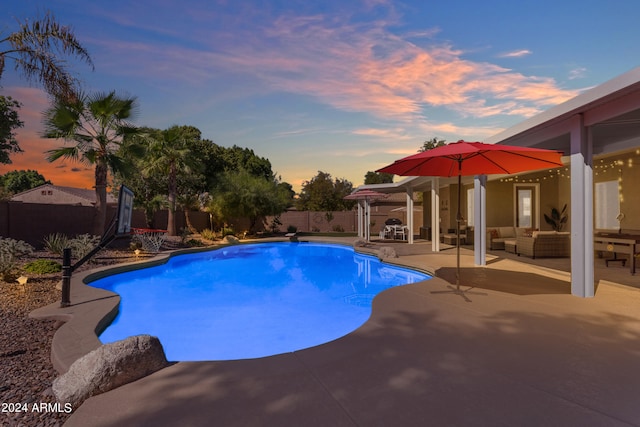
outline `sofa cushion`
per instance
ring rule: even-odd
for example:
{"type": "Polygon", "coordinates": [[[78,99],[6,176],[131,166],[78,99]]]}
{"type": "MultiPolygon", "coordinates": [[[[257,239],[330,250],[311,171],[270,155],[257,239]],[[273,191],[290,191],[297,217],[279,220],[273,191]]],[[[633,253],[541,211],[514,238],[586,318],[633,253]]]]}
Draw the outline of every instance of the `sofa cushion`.
{"type": "Polygon", "coordinates": [[[515,231],[515,227],[499,227],[499,233],[501,238],[510,238],[516,237],[515,231]]]}
{"type": "Polygon", "coordinates": [[[496,229],[491,229],[487,231],[489,232],[492,239],[500,238],[499,237],[499,231],[496,229]]]}

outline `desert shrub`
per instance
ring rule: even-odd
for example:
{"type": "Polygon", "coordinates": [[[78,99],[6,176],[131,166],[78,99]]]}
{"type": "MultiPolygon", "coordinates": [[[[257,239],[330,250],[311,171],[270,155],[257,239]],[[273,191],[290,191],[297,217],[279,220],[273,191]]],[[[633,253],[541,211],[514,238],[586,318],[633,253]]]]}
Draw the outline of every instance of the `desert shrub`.
{"type": "Polygon", "coordinates": [[[45,274],[56,273],[62,271],[62,265],[58,262],[52,260],[46,259],[39,259],[28,263],[22,268],[25,272],[37,274],[45,274]]]}
{"type": "Polygon", "coordinates": [[[0,279],[10,283],[16,280],[18,268],[18,262],[21,257],[27,256],[33,253],[34,248],[25,242],[9,238],[4,238],[0,237],[0,279]]]}
{"type": "Polygon", "coordinates": [[[186,243],[188,246],[193,247],[200,247],[205,246],[203,242],[197,239],[189,239],[186,243]]]}
{"type": "Polygon", "coordinates": [[[344,232],[344,228],[340,225],[338,224],[333,226],[333,231],[336,232],[344,232]]]}
{"type": "Polygon", "coordinates": [[[311,230],[313,232],[320,232],[320,231],[319,227],[315,226],[313,226],[311,230]]]}
{"type": "Polygon", "coordinates": [[[63,250],[69,246],[70,239],[65,235],[61,233],[54,233],[47,236],[43,239],[45,249],[54,254],[61,256],[63,255],[63,250]]]}
{"type": "Polygon", "coordinates": [[[203,229],[200,233],[200,234],[204,239],[211,240],[215,240],[215,233],[209,229],[203,229]]]}
{"type": "Polygon", "coordinates": [[[229,227],[223,227],[222,229],[222,233],[221,233],[223,238],[228,235],[235,235],[235,232],[233,228],[229,227]]]}
{"type": "Polygon", "coordinates": [[[87,255],[90,252],[99,244],[101,238],[99,236],[87,234],[77,235],[75,238],[69,240],[69,246],[72,250],[72,255],[77,258],[80,259],[87,255]]]}
{"type": "Polygon", "coordinates": [[[287,232],[290,233],[296,233],[297,231],[297,227],[292,225],[289,225],[287,228],[287,232]]]}

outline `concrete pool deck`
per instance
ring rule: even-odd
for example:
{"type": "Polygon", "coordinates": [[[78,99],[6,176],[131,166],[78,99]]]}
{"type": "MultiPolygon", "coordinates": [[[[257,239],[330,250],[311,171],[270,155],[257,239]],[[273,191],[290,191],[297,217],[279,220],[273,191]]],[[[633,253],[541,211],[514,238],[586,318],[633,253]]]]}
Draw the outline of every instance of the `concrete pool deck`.
{"type": "MultiPolygon", "coordinates": [[[[640,289],[600,280],[595,298],[585,299],[571,296],[567,272],[493,255],[487,267],[474,267],[472,251],[462,249],[462,289],[473,287],[465,297],[447,292],[455,276],[455,250],[430,254],[429,245],[381,244],[397,248],[399,263],[423,268],[436,274],[432,280],[387,290],[375,299],[371,320],[350,335],[314,348],[261,359],[220,362],[180,362],[140,380],[87,400],[71,417],[65,426],[178,425],[262,426],[267,425],[344,426],[397,425],[639,426],[640,418],[640,289]]],[[[113,297],[91,303],[113,304],[113,297]]]]}

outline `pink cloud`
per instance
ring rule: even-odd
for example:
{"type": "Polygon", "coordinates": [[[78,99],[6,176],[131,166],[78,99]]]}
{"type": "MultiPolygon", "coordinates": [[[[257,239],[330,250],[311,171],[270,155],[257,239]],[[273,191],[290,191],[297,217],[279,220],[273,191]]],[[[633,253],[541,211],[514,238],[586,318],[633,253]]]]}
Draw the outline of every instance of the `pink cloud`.
{"type": "MultiPolygon", "coordinates": [[[[319,15],[302,16],[282,15],[263,25],[251,26],[239,25],[233,32],[217,30],[215,25],[207,34],[201,30],[197,37],[199,44],[209,43],[209,47],[191,48],[167,45],[160,46],[124,41],[97,41],[115,59],[109,66],[113,72],[148,76],[148,70],[153,69],[152,79],[160,86],[167,81],[204,87],[222,72],[257,78],[267,90],[307,95],[340,110],[367,113],[379,118],[409,123],[419,123],[424,120],[424,107],[444,108],[466,117],[488,117],[502,115],[530,116],[545,107],[557,104],[575,96],[579,92],[561,88],[553,79],[521,74],[490,63],[470,61],[464,58],[464,52],[445,44],[418,46],[406,40],[416,34],[432,37],[438,29],[427,29],[400,36],[389,31],[390,23],[396,23],[394,18],[366,23],[353,23],[342,17],[319,15]]],[[[531,53],[523,49],[505,55],[520,56],[531,53]]],[[[386,3],[373,0],[370,5],[386,3]]]]}

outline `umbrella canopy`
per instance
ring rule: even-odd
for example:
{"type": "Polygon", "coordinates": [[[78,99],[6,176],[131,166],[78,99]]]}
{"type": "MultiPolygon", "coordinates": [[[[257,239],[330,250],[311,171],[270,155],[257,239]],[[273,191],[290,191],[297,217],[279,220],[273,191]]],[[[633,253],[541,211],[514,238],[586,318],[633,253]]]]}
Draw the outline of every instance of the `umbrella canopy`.
{"type": "Polygon", "coordinates": [[[373,190],[367,189],[363,189],[365,190],[360,190],[352,193],[344,197],[343,199],[352,200],[371,200],[388,197],[388,194],[377,192],[373,190]]]}
{"type": "Polygon", "coordinates": [[[459,141],[403,158],[377,171],[405,176],[438,176],[445,177],[496,174],[512,174],[525,171],[563,166],[560,160],[562,153],[550,150],[512,146],[459,141]]]}
{"type": "Polygon", "coordinates": [[[460,211],[461,187],[461,176],[496,174],[511,174],[520,172],[540,169],[561,167],[561,153],[557,151],[524,147],[458,141],[397,160],[392,164],[382,168],[376,172],[389,173],[406,176],[423,176],[458,177],[457,212],[456,242],[457,250],[456,291],[459,292],[460,255],[460,223],[462,219],[460,211]]]}

